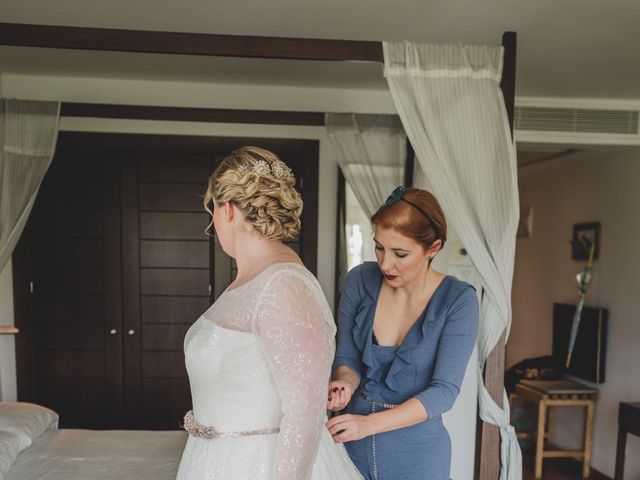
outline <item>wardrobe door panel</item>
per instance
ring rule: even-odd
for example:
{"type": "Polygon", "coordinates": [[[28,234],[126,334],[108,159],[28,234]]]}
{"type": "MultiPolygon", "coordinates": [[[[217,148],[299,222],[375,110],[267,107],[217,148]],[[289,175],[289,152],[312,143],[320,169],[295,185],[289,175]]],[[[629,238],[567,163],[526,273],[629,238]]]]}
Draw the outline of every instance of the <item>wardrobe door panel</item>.
{"type": "Polygon", "coordinates": [[[49,406],[60,414],[60,426],[67,427],[102,428],[119,424],[122,408],[122,347],[120,334],[121,314],[119,197],[118,192],[118,165],[109,156],[101,155],[86,156],[75,151],[63,149],[57,152],[42,185],[30,220],[31,266],[35,388],[33,401],[49,406]]]}
{"type": "Polygon", "coordinates": [[[125,291],[125,403],[128,421],[132,426],[144,428],[177,428],[185,412],[191,408],[189,385],[184,361],[183,342],[187,329],[210,304],[210,254],[209,237],[203,232],[210,220],[202,205],[202,197],[206,189],[209,162],[200,154],[177,152],[173,155],[163,152],[158,170],[152,167],[159,156],[150,151],[123,159],[122,169],[124,173],[122,191],[124,248],[123,256],[125,291]]]}
{"type": "Polygon", "coordinates": [[[168,323],[188,325],[196,319],[208,308],[210,304],[208,296],[183,296],[179,297],[173,296],[147,296],[141,298],[141,320],[143,324],[152,324],[159,325],[168,323]]]}

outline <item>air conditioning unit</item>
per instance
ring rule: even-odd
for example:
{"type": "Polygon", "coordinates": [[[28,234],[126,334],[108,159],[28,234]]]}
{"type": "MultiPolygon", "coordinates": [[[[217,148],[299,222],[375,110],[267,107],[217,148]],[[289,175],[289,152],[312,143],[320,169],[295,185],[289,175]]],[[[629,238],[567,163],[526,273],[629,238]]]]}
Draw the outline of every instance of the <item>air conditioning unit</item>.
{"type": "Polygon", "coordinates": [[[516,106],[514,118],[515,137],[518,142],[547,143],[583,145],[640,145],[640,111],[636,110],[532,106],[516,106]]]}

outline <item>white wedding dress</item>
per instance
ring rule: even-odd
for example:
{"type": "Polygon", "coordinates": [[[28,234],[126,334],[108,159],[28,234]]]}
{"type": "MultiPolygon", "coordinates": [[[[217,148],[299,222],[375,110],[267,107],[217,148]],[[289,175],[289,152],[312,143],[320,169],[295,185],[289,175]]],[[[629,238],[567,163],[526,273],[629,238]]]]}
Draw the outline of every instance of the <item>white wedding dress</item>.
{"type": "Polygon", "coordinates": [[[194,420],[201,426],[215,428],[216,433],[208,437],[189,435],[177,474],[178,480],[303,480],[349,480],[362,478],[349,459],[343,446],[334,443],[325,425],[327,388],[334,351],[335,323],[318,282],[304,267],[293,263],[278,263],[270,266],[247,283],[224,293],[190,328],[184,340],[185,357],[191,388],[194,420]]]}

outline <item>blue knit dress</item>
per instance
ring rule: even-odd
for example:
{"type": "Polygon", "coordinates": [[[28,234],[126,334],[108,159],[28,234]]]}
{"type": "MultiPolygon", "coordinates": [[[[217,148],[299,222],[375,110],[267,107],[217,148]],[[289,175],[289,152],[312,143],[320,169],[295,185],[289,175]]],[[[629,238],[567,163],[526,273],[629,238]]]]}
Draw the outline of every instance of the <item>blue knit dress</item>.
{"type": "Polygon", "coordinates": [[[347,408],[348,413],[365,415],[386,409],[391,404],[400,404],[413,397],[422,403],[429,415],[429,419],[416,425],[345,443],[349,455],[366,480],[449,480],[451,456],[450,438],[440,415],[451,408],[459,392],[467,365],[476,341],[479,313],[477,296],[472,286],[451,276],[445,277],[399,347],[378,346],[373,338],[373,324],[376,306],[383,280],[383,276],[375,262],[367,262],[351,270],[347,275],[341,296],[338,318],[338,337],[336,354],[333,369],[345,364],[360,375],[360,385],[347,408]]]}

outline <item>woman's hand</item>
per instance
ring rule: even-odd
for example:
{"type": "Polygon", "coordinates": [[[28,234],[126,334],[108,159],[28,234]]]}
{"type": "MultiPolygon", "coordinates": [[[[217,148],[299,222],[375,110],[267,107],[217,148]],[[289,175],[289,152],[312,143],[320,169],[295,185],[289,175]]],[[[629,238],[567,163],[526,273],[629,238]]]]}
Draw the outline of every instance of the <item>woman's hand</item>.
{"type": "Polygon", "coordinates": [[[326,425],[330,432],[335,443],[340,443],[362,439],[372,434],[369,416],[361,415],[345,414],[330,418],[326,425]]]}
{"type": "Polygon", "coordinates": [[[353,394],[353,388],[349,382],[341,380],[334,380],[329,383],[328,390],[327,410],[334,411],[339,411],[346,407],[350,400],[353,394]]]}

